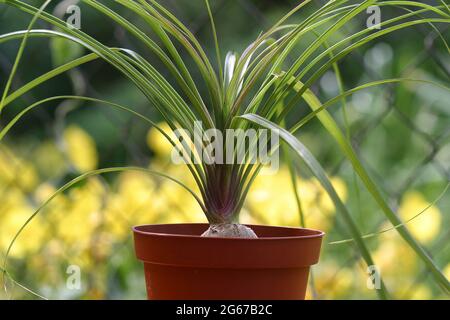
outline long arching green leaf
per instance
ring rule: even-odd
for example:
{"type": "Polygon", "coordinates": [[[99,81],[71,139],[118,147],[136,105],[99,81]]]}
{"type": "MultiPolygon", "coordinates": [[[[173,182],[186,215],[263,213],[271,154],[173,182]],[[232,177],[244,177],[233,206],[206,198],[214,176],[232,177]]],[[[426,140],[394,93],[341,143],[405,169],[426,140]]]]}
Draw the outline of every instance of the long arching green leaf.
{"type": "MultiPolygon", "coordinates": [[[[319,108],[315,109],[308,114],[303,118],[293,125],[290,130],[291,132],[295,132],[312,119],[319,113],[340,101],[341,99],[351,95],[362,90],[384,85],[407,82],[415,82],[419,83],[428,84],[441,88],[450,92],[450,88],[432,81],[420,79],[404,78],[395,78],[393,79],[388,79],[375,81],[364,84],[348,90],[334,97],[322,104],[319,108]]],[[[300,90],[301,86],[302,85],[298,84],[293,88],[299,90],[300,90]]],[[[307,91],[306,95],[311,94],[311,91],[307,91]]]]}
{"type": "MultiPolygon", "coordinates": [[[[82,96],[56,96],[48,98],[36,102],[25,108],[20,112],[9,122],[5,126],[0,132],[0,143],[4,137],[13,126],[24,116],[32,110],[48,102],[59,100],[73,99],[99,103],[128,113],[145,121],[150,125],[158,130],[176,150],[181,151],[179,146],[175,143],[171,137],[155,123],[147,117],[129,108],[119,104],[99,99],[82,96]]],[[[204,174],[199,167],[190,165],[186,158],[186,164],[198,186],[203,197],[206,198],[205,185],[205,181],[206,179],[204,174]]]]}
{"type": "MultiPolygon", "coordinates": [[[[260,116],[253,114],[246,114],[239,117],[259,125],[267,129],[276,131],[280,136],[290,147],[305,163],[329,195],[335,206],[337,211],[341,213],[357,246],[359,249],[363,258],[368,266],[374,265],[374,262],[366,245],[362,239],[360,232],[350,213],[340,199],[322,167],[320,164],[310,152],[298,139],[285,129],[274,123],[260,116]]],[[[385,300],[388,296],[384,283],[382,282],[381,290],[377,290],[381,298],[385,300]]]]}
{"type": "MultiPolygon", "coordinates": [[[[370,177],[358,158],[350,143],[329,113],[324,109],[316,116],[329,134],[336,142],[346,157],[348,159],[369,193],[370,193],[392,225],[399,225],[402,223],[400,219],[387,204],[377,187],[370,177]]],[[[396,229],[401,236],[416,253],[428,268],[432,274],[437,283],[441,285],[446,292],[450,292],[450,284],[442,272],[419,242],[415,239],[405,227],[402,226],[396,229]]],[[[311,90],[307,89],[303,95],[304,100],[313,111],[318,110],[322,105],[320,101],[311,90]]],[[[303,89],[297,86],[294,90],[299,91],[303,89]]],[[[300,83],[296,83],[300,86],[304,85],[300,83]]]]}
{"type": "MultiPolygon", "coordinates": [[[[449,181],[444,189],[436,199],[435,199],[424,208],[416,214],[407,220],[406,220],[400,224],[389,227],[377,232],[373,232],[362,236],[363,239],[372,238],[378,236],[387,232],[392,231],[400,227],[402,227],[413,222],[420,216],[424,214],[427,210],[436,205],[439,200],[441,200],[448,190],[450,186],[450,182],[449,181]]],[[[329,242],[328,244],[332,245],[339,244],[344,244],[349,243],[355,241],[352,239],[343,239],[345,240],[340,240],[329,242]]]]}
{"type": "MultiPolygon", "coordinates": [[[[30,294],[40,299],[44,300],[48,300],[47,298],[33,290],[27,287],[21,283],[17,281],[5,270],[1,267],[0,266],[0,271],[3,275],[3,280],[4,282],[6,277],[7,278],[14,284],[18,286],[30,294]]],[[[4,287],[6,287],[6,283],[5,282],[4,287]]]]}
{"type": "Polygon", "coordinates": [[[5,99],[8,94],[13,79],[22,56],[27,42],[29,32],[38,18],[50,2],[52,0],[46,0],[42,6],[36,12],[33,16],[31,21],[28,27],[27,31],[21,41],[18,52],[15,59],[13,66],[7,81],[4,89],[2,95],[0,102],[0,115],[5,104],[4,103],[5,99]]]}
{"type": "Polygon", "coordinates": [[[183,183],[163,173],[156,171],[144,168],[138,167],[115,167],[111,168],[104,168],[90,171],[78,176],[62,186],[57,190],[45,201],[41,204],[25,222],[20,228],[11,241],[8,246],[6,252],[4,259],[3,266],[3,276],[5,276],[5,271],[7,271],[7,264],[10,253],[16,241],[20,235],[27,226],[34,218],[38,214],[55,198],[62,193],[74,185],[90,177],[107,173],[119,172],[128,171],[138,171],[165,178],[170,180],[184,188],[187,191],[195,198],[204,211],[205,209],[201,201],[197,196],[194,191],[187,186],[183,183]]]}

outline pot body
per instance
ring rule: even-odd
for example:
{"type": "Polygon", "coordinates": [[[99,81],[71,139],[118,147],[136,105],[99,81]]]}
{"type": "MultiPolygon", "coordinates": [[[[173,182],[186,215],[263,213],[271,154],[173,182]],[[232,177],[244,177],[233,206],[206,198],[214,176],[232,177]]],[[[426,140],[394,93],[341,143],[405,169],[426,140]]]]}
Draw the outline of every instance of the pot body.
{"type": "Polygon", "coordinates": [[[208,224],[167,224],[163,225],[146,225],[133,227],[136,255],[144,264],[147,293],[149,299],[222,299],[226,300],[247,299],[269,300],[278,299],[304,299],[306,290],[310,266],[318,262],[323,232],[310,229],[249,225],[258,235],[258,239],[222,238],[207,238],[199,236],[208,228],[208,224]]]}

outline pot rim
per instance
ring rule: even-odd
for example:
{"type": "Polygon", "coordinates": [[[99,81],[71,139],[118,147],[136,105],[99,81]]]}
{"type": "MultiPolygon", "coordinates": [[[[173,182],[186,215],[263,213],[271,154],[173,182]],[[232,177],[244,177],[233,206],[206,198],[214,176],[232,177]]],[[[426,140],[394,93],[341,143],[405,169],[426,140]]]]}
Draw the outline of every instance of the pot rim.
{"type": "Polygon", "coordinates": [[[259,269],[270,268],[290,268],[307,267],[317,263],[319,258],[321,244],[324,232],[311,229],[257,225],[249,225],[260,238],[241,238],[207,237],[199,236],[209,227],[208,223],[178,223],[176,224],[158,224],[137,226],[133,227],[136,256],[145,263],[153,264],[201,268],[259,269]]]}
{"type": "Polygon", "coordinates": [[[258,227],[273,228],[289,230],[302,230],[314,233],[306,235],[284,236],[249,238],[229,237],[201,237],[201,235],[181,234],[175,234],[164,232],[156,232],[140,230],[145,227],[172,226],[189,225],[198,226],[209,225],[209,223],[169,223],[167,224],[149,224],[133,226],[132,229],[133,232],[143,235],[160,236],[174,238],[194,238],[207,239],[210,241],[216,241],[221,240],[230,241],[237,240],[244,241],[285,240],[293,240],[315,238],[322,238],[325,234],[325,232],[320,230],[315,229],[298,227],[282,226],[263,225],[247,224],[242,224],[251,228],[254,227],[258,227]]]}

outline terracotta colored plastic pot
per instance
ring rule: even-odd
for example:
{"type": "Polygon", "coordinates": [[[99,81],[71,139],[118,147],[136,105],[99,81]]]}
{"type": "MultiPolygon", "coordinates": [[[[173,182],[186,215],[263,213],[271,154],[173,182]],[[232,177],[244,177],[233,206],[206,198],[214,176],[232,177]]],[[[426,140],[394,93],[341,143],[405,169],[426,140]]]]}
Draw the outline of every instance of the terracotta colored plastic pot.
{"type": "Polygon", "coordinates": [[[208,224],[164,224],[133,227],[136,255],[144,264],[147,293],[150,299],[304,299],[310,266],[318,262],[323,232],[315,230],[296,228],[249,225],[260,238],[257,239],[221,238],[207,238],[199,236],[208,228],[208,224]]]}

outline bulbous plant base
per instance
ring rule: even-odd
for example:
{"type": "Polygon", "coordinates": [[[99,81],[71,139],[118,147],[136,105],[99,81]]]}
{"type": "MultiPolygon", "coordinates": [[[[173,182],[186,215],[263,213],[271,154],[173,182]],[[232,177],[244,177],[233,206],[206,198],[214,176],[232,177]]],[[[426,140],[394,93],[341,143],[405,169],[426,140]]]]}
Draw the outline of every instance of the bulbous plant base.
{"type": "Polygon", "coordinates": [[[214,237],[235,238],[257,238],[257,236],[253,230],[245,225],[232,223],[223,223],[219,224],[211,224],[207,230],[200,235],[203,237],[214,237]]]}
{"type": "Polygon", "coordinates": [[[255,299],[267,300],[280,299],[304,299],[310,266],[318,262],[323,232],[310,229],[249,225],[258,238],[248,238],[202,237],[201,235],[209,228],[209,224],[167,224],[163,225],[146,225],[133,228],[136,255],[144,264],[147,293],[149,299],[208,299],[212,300],[223,299],[229,300],[244,299],[248,300],[255,299]]]}

